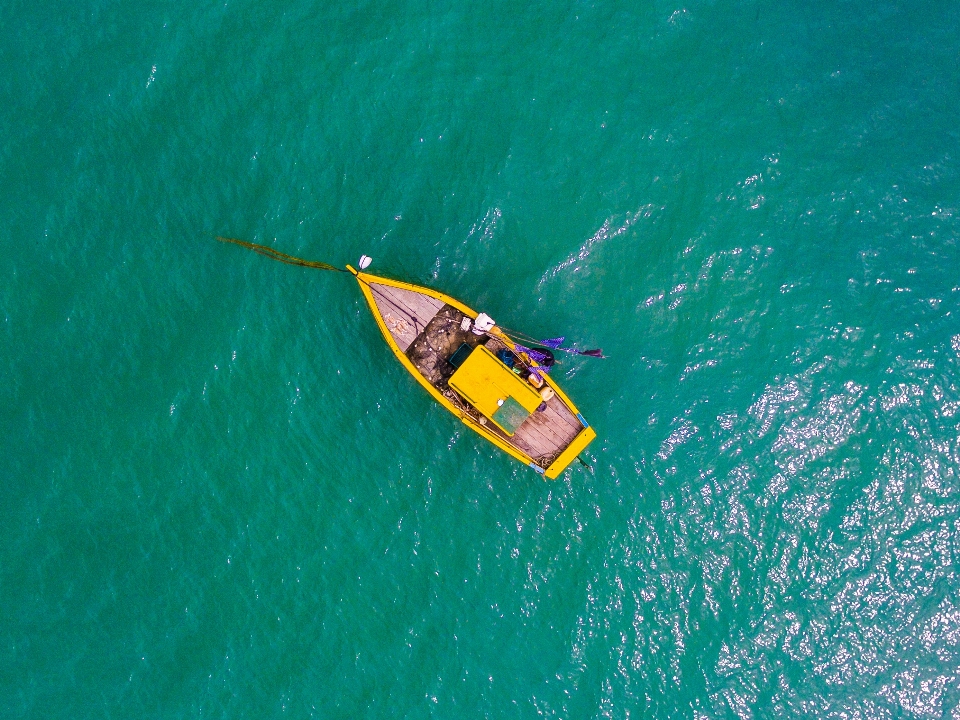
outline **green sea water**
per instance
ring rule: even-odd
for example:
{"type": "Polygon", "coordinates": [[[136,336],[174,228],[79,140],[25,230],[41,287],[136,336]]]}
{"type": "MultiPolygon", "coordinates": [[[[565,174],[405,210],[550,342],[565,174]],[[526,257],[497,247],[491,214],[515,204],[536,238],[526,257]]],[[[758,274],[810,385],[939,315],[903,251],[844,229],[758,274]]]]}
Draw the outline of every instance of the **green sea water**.
{"type": "Polygon", "coordinates": [[[11,2],[0,7],[0,710],[3,718],[960,718],[960,6],[951,2],[732,2],[728,0],[527,3],[383,2],[11,2]],[[548,483],[471,432],[431,400],[390,353],[350,276],[284,266],[213,239],[225,234],[340,266],[371,254],[372,271],[440,288],[516,330],[603,348],[608,360],[564,357],[554,374],[599,434],[578,464],[548,483]]]}

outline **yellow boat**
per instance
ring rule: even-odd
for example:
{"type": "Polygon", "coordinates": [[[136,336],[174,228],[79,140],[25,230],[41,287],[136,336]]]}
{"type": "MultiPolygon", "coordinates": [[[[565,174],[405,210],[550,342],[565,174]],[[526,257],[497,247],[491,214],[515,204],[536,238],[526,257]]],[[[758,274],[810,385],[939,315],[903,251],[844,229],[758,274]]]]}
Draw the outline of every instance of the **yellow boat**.
{"type": "Polygon", "coordinates": [[[597,436],[573,403],[547,374],[548,368],[539,364],[533,351],[515,343],[489,316],[475,311],[454,298],[434,290],[364,272],[370,259],[362,256],[359,271],[348,264],[344,270],[325,263],[298,259],[265,246],[218,236],[219,241],[237,244],[276,260],[293,265],[350,273],[355,277],[385,339],[400,362],[436,401],[460,419],[463,423],[513,457],[550,479],[555,479],[597,436]]]}
{"type": "Polygon", "coordinates": [[[431,289],[359,271],[348,264],[347,268],[355,277],[389,347],[402,364],[436,401],[460,419],[463,423],[513,457],[550,479],[556,478],[597,435],[573,403],[533,358],[513,342],[500,328],[490,322],[481,330],[478,319],[486,318],[454,298],[431,289]],[[503,362],[513,360],[513,369],[503,362]]]}

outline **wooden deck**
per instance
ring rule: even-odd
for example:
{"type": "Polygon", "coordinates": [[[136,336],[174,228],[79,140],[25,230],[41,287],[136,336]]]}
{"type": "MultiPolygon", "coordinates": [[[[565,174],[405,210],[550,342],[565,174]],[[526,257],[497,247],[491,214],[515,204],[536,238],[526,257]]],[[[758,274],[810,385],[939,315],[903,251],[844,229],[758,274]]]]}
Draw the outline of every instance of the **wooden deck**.
{"type": "Polygon", "coordinates": [[[406,352],[408,348],[421,333],[444,305],[442,301],[423,294],[379,283],[370,283],[369,287],[377,305],[377,308],[393,338],[402,351],[406,352]]]}
{"type": "Polygon", "coordinates": [[[577,436],[585,428],[559,398],[555,396],[546,403],[547,407],[544,411],[534,413],[518,428],[513,437],[508,439],[512,444],[533,458],[539,460],[543,467],[549,466],[556,458],[577,436]]]}

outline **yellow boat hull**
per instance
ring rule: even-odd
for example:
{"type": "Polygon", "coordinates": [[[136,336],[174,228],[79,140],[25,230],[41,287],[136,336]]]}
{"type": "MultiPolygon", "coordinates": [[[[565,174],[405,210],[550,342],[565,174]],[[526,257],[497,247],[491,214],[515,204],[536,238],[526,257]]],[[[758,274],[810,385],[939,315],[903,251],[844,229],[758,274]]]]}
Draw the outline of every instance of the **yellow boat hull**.
{"type": "MultiPolygon", "coordinates": [[[[577,418],[581,426],[572,439],[546,467],[500,434],[481,418],[473,417],[468,409],[458,406],[441,392],[409,358],[403,347],[418,330],[420,324],[439,303],[450,306],[472,320],[477,318],[478,313],[451,296],[432,289],[358,271],[347,265],[348,270],[355,275],[361,290],[388,345],[400,362],[436,401],[478,434],[517,460],[532,467],[546,478],[555,479],[596,436],[572,402],[549,376],[544,373],[543,378],[570,413],[577,418]],[[415,293],[418,297],[412,310],[407,303],[397,297],[413,298],[405,293],[415,293]]],[[[514,342],[495,326],[489,334],[514,352],[518,352],[514,342]]]]}

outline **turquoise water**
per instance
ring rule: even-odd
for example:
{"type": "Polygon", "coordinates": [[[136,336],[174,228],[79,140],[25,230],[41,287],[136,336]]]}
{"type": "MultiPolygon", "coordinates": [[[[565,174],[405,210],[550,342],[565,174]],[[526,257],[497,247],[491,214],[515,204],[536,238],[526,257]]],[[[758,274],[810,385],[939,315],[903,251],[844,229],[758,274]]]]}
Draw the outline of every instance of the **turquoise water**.
{"type": "Polygon", "coordinates": [[[584,2],[559,4],[247,2],[8,4],[0,10],[0,420],[4,432],[0,460],[0,716],[14,718],[143,717],[960,718],[960,252],[960,7],[953,3],[584,2]],[[444,289],[514,329],[603,348],[609,360],[565,358],[556,375],[600,435],[579,464],[548,484],[483,441],[434,404],[390,354],[350,277],[283,266],[212,239],[221,233],[341,265],[370,253],[375,271],[444,289]]]}

